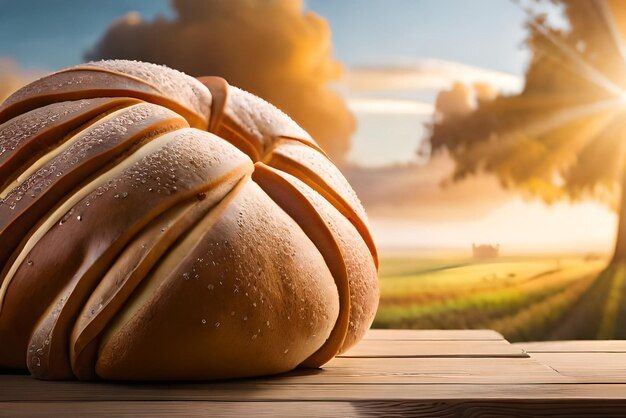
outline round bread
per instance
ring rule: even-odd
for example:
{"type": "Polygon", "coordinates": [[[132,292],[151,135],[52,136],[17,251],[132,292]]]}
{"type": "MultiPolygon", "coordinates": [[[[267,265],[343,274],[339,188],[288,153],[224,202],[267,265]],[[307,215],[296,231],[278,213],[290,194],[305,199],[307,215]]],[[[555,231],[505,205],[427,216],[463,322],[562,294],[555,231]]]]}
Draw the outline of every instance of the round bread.
{"type": "Polygon", "coordinates": [[[101,61],[73,67],[40,79],[16,92],[0,106],[0,301],[0,368],[28,368],[34,376],[44,379],[188,380],[256,376],[283,372],[299,367],[319,367],[359,341],[371,324],[378,305],[377,255],[363,208],[349,184],[313,139],[287,116],[263,100],[214,77],[196,79],[163,66],[132,61],[101,61]]]}

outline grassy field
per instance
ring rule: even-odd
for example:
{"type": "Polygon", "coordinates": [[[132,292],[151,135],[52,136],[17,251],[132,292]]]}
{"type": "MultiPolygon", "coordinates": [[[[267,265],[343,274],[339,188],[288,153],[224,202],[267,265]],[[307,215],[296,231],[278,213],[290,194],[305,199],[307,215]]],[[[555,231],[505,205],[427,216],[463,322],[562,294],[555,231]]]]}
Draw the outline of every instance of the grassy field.
{"type": "Polygon", "coordinates": [[[452,329],[491,328],[500,332],[511,341],[525,341],[561,339],[623,338],[618,313],[623,308],[620,300],[625,281],[622,275],[598,275],[606,267],[606,260],[579,256],[502,257],[493,261],[476,262],[466,257],[437,257],[426,259],[407,257],[383,257],[380,268],[381,300],[379,310],[373,326],[377,328],[452,329]]]}

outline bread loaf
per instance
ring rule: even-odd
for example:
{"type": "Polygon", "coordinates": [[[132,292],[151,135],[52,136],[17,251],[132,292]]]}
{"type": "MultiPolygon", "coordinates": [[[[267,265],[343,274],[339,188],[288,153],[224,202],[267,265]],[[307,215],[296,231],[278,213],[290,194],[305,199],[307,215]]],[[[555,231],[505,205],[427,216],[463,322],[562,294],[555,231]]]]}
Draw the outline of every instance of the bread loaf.
{"type": "Polygon", "coordinates": [[[0,368],[27,368],[35,377],[45,379],[179,380],[227,378],[281,373],[298,367],[318,367],[355,344],[370,326],[378,304],[377,256],[364,211],[352,188],[314,140],[287,116],[263,100],[214,77],[195,79],[167,67],[132,61],[102,61],[78,66],[49,75],[17,91],[0,106],[0,363],[0,368]]]}

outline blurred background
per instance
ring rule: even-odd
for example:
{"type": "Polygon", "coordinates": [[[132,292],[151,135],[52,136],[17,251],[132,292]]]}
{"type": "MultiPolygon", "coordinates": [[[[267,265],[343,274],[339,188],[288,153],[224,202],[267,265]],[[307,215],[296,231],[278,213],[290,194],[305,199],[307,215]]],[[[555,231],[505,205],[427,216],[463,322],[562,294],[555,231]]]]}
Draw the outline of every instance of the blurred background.
{"type": "Polygon", "coordinates": [[[589,339],[626,338],[626,222],[619,222],[626,210],[625,122],[626,102],[626,2],[615,0],[540,1],[476,0],[171,0],[0,0],[0,101],[21,86],[45,74],[89,60],[120,58],[162,63],[194,76],[217,75],[274,103],[313,135],[348,178],[366,207],[381,254],[381,303],[374,328],[494,328],[510,340],[589,339]]]}

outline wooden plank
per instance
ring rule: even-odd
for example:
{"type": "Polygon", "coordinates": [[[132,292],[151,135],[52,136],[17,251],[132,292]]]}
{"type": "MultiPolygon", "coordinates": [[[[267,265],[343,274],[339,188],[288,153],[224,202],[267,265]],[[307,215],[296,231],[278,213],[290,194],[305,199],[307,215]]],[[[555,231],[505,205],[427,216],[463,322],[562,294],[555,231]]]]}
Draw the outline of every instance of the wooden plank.
{"type": "Polygon", "coordinates": [[[239,401],[314,401],[318,400],[341,401],[453,399],[475,399],[479,400],[508,399],[532,399],[543,400],[588,398],[589,399],[626,400],[626,384],[425,384],[395,384],[375,385],[361,384],[315,385],[295,384],[290,386],[269,384],[268,382],[254,382],[242,381],[222,383],[179,383],[113,384],[70,382],[41,382],[45,385],[32,387],[31,393],[17,392],[8,387],[8,392],[0,392],[0,405],[10,402],[26,403],[31,402],[65,402],[86,400],[97,401],[214,401],[218,402],[239,401]]]}
{"type": "Polygon", "coordinates": [[[626,353],[597,352],[585,353],[531,353],[531,357],[552,368],[564,376],[584,378],[594,378],[601,379],[606,382],[626,382],[626,353]]]}
{"type": "Polygon", "coordinates": [[[478,330],[416,330],[396,329],[392,330],[386,329],[369,329],[364,337],[364,340],[412,340],[416,341],[429,340],[434,341],[439,340],[443,341],[452,340],[458,340],[462,341],[473,340],[503,340],[503,336],[495,331],[486,329],[478,330]]]}
{"type": "Polygon", "coordinates": [[[0,416],[23,417],[48,417],[61,414],[66,418],[90,416],[95,417],[125,416],[144,417],[178,416],[193,417],[220,416],[228,417],[253,415],[257,417],[296,416],[313,416],[326,417],[349,416],[401,416],[430,417],[473,416],[499,416],[532,417],[557,415],[563,417],[623,417],[626,401],[577,399],[573,400],[558,400],[548,403],[538,400],[512,400],[508,399],[495,402],[486,400],[429,400],[394,402],[389,401],[339,402],[322,401],[318,402],[112,402],[32,403],[28,404],[16,403],[3,404],[0,416]]]}
{"type": "MultiPolygon", "coordinates": [[[[332,389],[326,391],[322,388],[340,384],[367,385],[408,384],[464,384],[473,383],[490,384],[555,383],[573,381],[560,375],[552,369],[541,364],[531,358],[470,358],[466,359],[454,358],[433,359],[423,358],[390,358],[386,359],[364,358],[343,358],[334,360],[323,370],[298,370],[279,376],[260,379],[251,379],[232,382],[231,388],[240,388],[243,394],[251,392],[245,389],[259,385],[282,387],[289,391],[296,385],[317,385],[321,388],[316,392],[323,399],[331,394],[332,389]]],[[[214,390],[214,384],[208,383],[173,384],[162,386],[147,383],[143,385],[66,382],[48,382],[35,380],[29,376],[0,376],[0,401],[19,400],[27,401],[52,400],[65,400],[77,393],[81,393],[82,399],[95,399],[103,393],[110,393],[113,399],[117,399],[131,389],[136,390],[151,390],[168,393],[179,388],[203,388],[210,391],[214,390]]],[[[241,399],[240,393],[235,399],[241,399]]]]}
{"type": "Polygon", "coordinates": [[[335,358],[325,365],[324,369],[313,372],[305,370],[297,370],[282,377],[288,380],[295,376],[301,383],[353,383],[357,382],[368,383],[477,383],[534,383],[562,381],[561,376],[552,369],[531,358],[423,358],[419,357],[411,358],[335,358]]]}
{"type": "Polygon", "coordinates": [[[504,340],[471,340],[467,341],[453,340],[444,341],[440,340],[431,341],[387,340],[365,340],[339,357],[376,357],[380,358],[395,357],[428,357],[432,358],[447,357],[528,357],[520,347],[516,347],[504,340]]]}
{"type": "Polygon", "coordinates": [[[587,352],[626,352],[626,340],[576,340],[574,341],[557,341],[516,343],[511,345],[520,348],[527,352],[533,353],[540,352],[559,352],[564,353],[587,352]]]}

